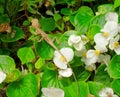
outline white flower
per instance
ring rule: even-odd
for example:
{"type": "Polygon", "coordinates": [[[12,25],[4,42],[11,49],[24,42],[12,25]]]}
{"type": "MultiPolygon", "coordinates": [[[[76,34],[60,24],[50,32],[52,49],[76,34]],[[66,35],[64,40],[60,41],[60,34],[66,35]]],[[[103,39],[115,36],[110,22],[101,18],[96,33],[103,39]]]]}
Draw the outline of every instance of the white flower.
{"type": "Polygon", "coordinates": [[[106,21],[114,21],[118,23],[118,14],[115,12],[109,12],[105,15],[106,21]]]}
{"type": "Polygon", "coordinates": [[[95,64],[91,64],[89,65],[85,65],[85,69],[89,71],[92,71],[96,69],[96,68],[95,64]]]}
{"type": "Polygon", "coordinates": [[[70,77],[72,74],[72,69],[70,68],[66,68],[68,69],[60,69],[59,71],[59,75],[65,77],[70,77]]]}
{"type": "Polygon", "coordinates": [[[84,45],[83,41],[82,41],[80,36],[72,35],[71,35],[68,40],[68,44],[69,46],[73,46],[76,50],[80,50],[83,49],[84,45]]]}
{"type": "Polygon", "coordinates": [[[6,79],[6,75],[1,69],[0,72],[0,84],[6,79]]]}
{"type": "Polygon", "coordinates": [[[113,88],[106,87],[108,88],[103,88],[99,93],[99,97],[117,97],[119,96],[115,95],[112,89],[113,88]]]}
{"type": "Polygon", "coordinates": [[[51,87],[49,88],[42,88],[42,90],[41,90],[43,94],[43,96],[41,97],[64,97],[64,91],[62,89],[58,88],[51,87]]]}
{"type": "Polygon", "coordinates": [[[116,37],[111,39],[109,45],[109,47],[110,49],[115,51],[117,53],[115,54],[120,54],[120,46],[119,42],[118,42],[120,38],[119,35],[117,36],[116,37]]]}
{"type": "Polygon", "coordinates": [[[97,45],[101,45],[101,47],[106,47],[104,46],[108,45],[108,41],[106,37],[108,36],[106,35],[105,37],[105,33],[97,33],[94,37],[94,41],[96,44],[97,45]]]}
{"type": "Polygon", "coordinates": [[[111,57],[110,55],[105,55],[101,54],[99,57],[101,63],[102,62],[104,63],[108,66],[109,65],[111,57]]]}
{"type": "Polygon", "coordinates": [[[117,22],[113,21],[107,21],[103,28],[102,30],[101,28],[101,32],[103,32],[103,36],[107,38],[107,40],[109,40],[118,34],[119,27],[117,22]]]}
{"type": "Polygon", "coordinates": [[[98,50],[88,50],[86,54],[86,58],[88,59],[90,63],[96,63],[100,54],[100,51],[98,50]]]}
{"type": "Polygon", "coordinates": [[[67,64],[68,64],[68,62],[72,61],[73,58],[74,57],[74,53],[73,50],[71,48],[63,48],[60,50],[61,54],[58,51],[55,51],[55,53],[54,53],[54,58],[53,58],[53,61],[56,66],[61,69],[67,69],[67,64]],[[61,54],[63,54],[61,55],[61,54]]]}
{"type": "Polygon", "coordinates": [[[99,44],[97,44],[93,47],[98,50],[102,53],[109,51],[108,50],[105,45],[99,44]]]}
{"type": "Polygon", "coordinates": [[[76,44],[80,42],[81,41],[81,37],[80,36],[72,35],[71,35],[68,40],[68,44],[71,46],[74,44],[76,44]]]}

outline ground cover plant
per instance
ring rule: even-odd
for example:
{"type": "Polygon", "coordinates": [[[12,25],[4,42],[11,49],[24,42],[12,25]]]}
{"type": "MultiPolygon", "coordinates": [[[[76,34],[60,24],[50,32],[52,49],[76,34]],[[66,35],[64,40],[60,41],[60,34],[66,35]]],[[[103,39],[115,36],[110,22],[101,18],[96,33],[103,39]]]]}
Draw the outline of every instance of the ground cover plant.
{"type": "Polygon", "coordinates": [[[120,97],[120,32],[120,0],[0,0],[0,97],[120,97]]]}

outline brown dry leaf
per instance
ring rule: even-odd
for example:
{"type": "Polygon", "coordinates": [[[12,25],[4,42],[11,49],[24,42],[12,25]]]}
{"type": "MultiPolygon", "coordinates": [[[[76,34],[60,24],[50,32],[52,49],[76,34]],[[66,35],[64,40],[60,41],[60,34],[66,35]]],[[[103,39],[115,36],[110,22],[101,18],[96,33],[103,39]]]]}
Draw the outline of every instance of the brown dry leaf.
{"type": "Polygon", "coordinates": [[[2,23],[4,24],[0,24],[0,32],[6,32],[10,33],[11,31],[11,27],[9,23],[2,23]]]}

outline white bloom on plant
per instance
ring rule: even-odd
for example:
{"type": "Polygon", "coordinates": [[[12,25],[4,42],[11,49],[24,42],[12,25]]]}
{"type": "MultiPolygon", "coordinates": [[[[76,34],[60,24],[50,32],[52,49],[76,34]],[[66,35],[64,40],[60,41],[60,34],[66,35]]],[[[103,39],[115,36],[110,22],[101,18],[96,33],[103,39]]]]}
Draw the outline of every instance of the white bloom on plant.
{"type": "Polygon", "coordinates": [[[68,40],[68,44],[71,46],[74,44],[76,44],[80,42],[81,41],[81,37],[80,36],[72,35],[71,35],[68,40]]]}
{"type": "Polygon", "coordinates": [[[54,52],[54,58],[53,58],[53,61],[55,65],[57,66],[59,69],[67,69],[67,64],[68,64],[68,62],[72,61],[73,58],[74,56],[74,53],[73,50],[71,48],[68,48],[66,47],[66,48],[62,48],[60,51],[61,52],[61,54],[57,51],[54,52]],[[61,54],[63,54],[61,55],[61,54]],[[63,56],[62,56],[63,55],[63,56]]]}
{"type": "Polygon", "coordinates": [[[107,50],[105,43],[104,45],[102,44],[97,44],[93,47],[96,49],[97,49],[102,53],[109,51],[108,50],[108,48],[107,50]]]}
{"type": "Polygon", "coordinates": [[[103,88],[99,93],[99,97],[117,97],[119,96],[115,95],[112,89],[113,88],[106,87],[108,88],[103,88]]]}
{"type": "Polygon", "coordinates": [[[72,74],[73,73],[71,68],[66,68],[68,69],[62,69],[58,70],[60,76],[65,77],[70,77],[72,74]]]}
{"type": "Polygon", "coordinates": [[[42,88],[42,90],[41,90],[43,94],[43,96],[41,97],[64,97],[64,91],[62,89],[58,88],[51,87],[49,88],[42,88]]]}
{"type": "Polygon", "coordinates": [[[91,72],[92,71],[96,69],[96,65],[95,64],[91,64],[89,65],[85,65],[85,69],[91,72]]]}
{"type": "Polygon", "coordinates": [[[93,64],[96,63],[98,59],[100,54],[100,50],[88,50],[86,54],[86,58],[90,61],[88,62],[93,64]]]}
{"type": "Polygon", "coordinates": [[[115,51],[117,53],[115,54],[120,54],[120,43],[118,42],[120,38],[120,36],[118,34],[116,37],[111,39],[109,45],[109,47],[110,49],[115,51]]]}
{"type": "Polygon", "coordinates": [[[103,35],[106,33],[97,33],[94,37],[94,41],[98,47],[100,45],[102,47],[104,47],[109,44],[107,43],[110,42],[106,39],[107,35],[103,35]]]}
{"type": "Polygon", "coordinates": [[[0,84],[6,79],[6,75],[1,69],[0,72],[0,84]]]}
{"type": "Polygon", "coordinates": [[[105,15],[106,21],[114,21],[118,23],[118,14],[115,12],[109,12],[105,15]]]}
{"type": "Polygon", "coordinates": [[[103,28],[102,30],[101,28],[101,32],[103,32],[103,36],[106,37],[107,40],[109,40],[118,34],[119,27],[117,22],[113,21],[107,21],[103,28]]]}
{"type": "Polygon", "coordinates": [[[71,35],[68,40],[68,44],[69,46],[73,46],[76,50],[80,50],[83,49],[84,45],[83,41],[82,41],[80,36],[75,35],[71,35]]]}
{"type": "Polygon", "coordinates": [[[111,56],[109,55],[105,55],[101,54],[99,57],[101,63],[103,63],[107,65],[108,66],[110,62],[111,56]]]}

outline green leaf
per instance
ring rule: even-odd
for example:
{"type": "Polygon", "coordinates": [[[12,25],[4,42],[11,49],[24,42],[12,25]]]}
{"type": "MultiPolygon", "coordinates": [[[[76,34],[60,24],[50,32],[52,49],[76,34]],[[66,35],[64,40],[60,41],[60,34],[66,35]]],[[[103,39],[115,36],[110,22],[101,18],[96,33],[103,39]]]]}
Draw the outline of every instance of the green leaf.
{"type": "Polygon", "coordinates": [[[9,23],[10,21],[10,20],[7,14],[3,14],[5,15],[0,15],[0,24],[5,23],[9,23]]]}
{"type": "Polygon", "coordinates": [[[4,12],[4,7],[0,5],[0,14],[3,14],[4,12]]]}
{"type": "Polygon", "coordinates": [[[40,18],[40,20],[39,21],[43,31],[53,31],[55,28],[55,22],[53,18],[40,18]]]}
{"type": "Polygon", "coordinates": [[[99,97],[99,95],[98,95],[101,90],[102,90],[103,87],[104,89],[104,85],[100,83],[96,82],[88,82],[90,93],[94,95],[95,97],[99,97]]]}
{"type": "Polygon", "coordinates": [[[15,68],[15,64],[14,60],[10,57],[6,55],[0,55],[0,69],[2,69],[5,73],[10,74],[12,70],[16,69],[15,68]]]}
{"type": "Polygon", "coordinates": [[[18,40],[24,37],[24,33],[22,29],[18,27],[14,26],[12,28],[13,32],[12,32],[8,34],[3,35],[1,36],[1,40],[4,42],[13,42],[18,40]]]}
{"type": "Polygon", "coordinates": [[[35,58],[35,55],[32,49],[33,48],[27,47],[22,47],[24,48],[20,48],[17,53],[18,57],[19,57],[23,65],[24,64],[30,62],[35,58]]]}
{"type": "Polygon", "coordinates": [[[88,84],[83,81],[79,81],[78,84],[78,85],[77,87],[75,82],[70,85],[69,86],[64,88],[65,93],[65,97],[83,97],[88,97],[89,91],[88,84]],[[79,92],[79,96],[78,96],[78,92],[79,92]]]}
{"type": "Polygon", "coordinates": [[[113,11],[113,4],[104,4],[99,6],[98,7],[98,14],[104,14],[108,12],[113,11]]]}
{"type": "Polygon", "coordinates": [[[30,22],[29,20],[25,20],[23,23],[23,26],[27,26],[31,23],[30,22]]]}
{"type": "Polygon", "coordinates": [[[120,6],[120,0],[114,0],[114,8],[116,8],[120,6]]]}
{"type": "MultiPolygon", "coordinates": [[[[47,67],[44,72],[42,78],[41,83],[42,87],[58,87],[63,88],[63,87],[68,85],[69,81],[67,78],[59,78],[59,76],[57,70],[54,70],[49,67],[50,68],[47,67]]],[[[48,65],[48,64],[47,63],[47,65],[48,65]]]]}
{"type": "Polygon", "coordinates": [[[120,79],[115,79],[112,83],[112,85],[111,83],[112,88],[115,92],[116,93],[120,96],[120,79]]]}
{"type": "Polygon", "coordinates": [[[7,75],[7,77],[5,81],[8,82],[12,82],[16,80],[21,76],[21,72],[17,69],[13,69],[15,70],[11,71],[11,73],[7,75]]]}
{"type": "Polygon", "coordinates": [[[85,70],[85,68],[81,66],[79,68],[78,66],[76,73],[77,73],[76,76],[77,74],[77,79],[80,81],[87,81],[89,78],[91,74],[89,71],[85,70]]]}
{"type": "Polygon", "coordinates": [[[98,15],[93,18],[91,22],[91,26],[92,25],[100,26],[102,28],[106,22],[105,18],[105,14],[100,14],[102,15],[98,15]]]}
{"type": "Polygon", "coordinates": [[[85,34],[88,30],[88,29],[90,22],[94,15],[92,10],[88,7],[86,6],[82,6],[78,11],[78,13],[76,15],[74,20],[76,29],[79,33],[81,36],[81,34],[85,34]]]}
{"type": "Polygon", "coordinates": [[[44,41],[40,41],[42,42],[37,42],[36,45],[35,44],[37,54],[42,58],[47,59],[47,60],[52,59],[52,58],[54,54],[54,50],[49,44],[44,41]]]}
{"type": "Polygon", "coordinates": [[[107,68],[105,64],[101,65],[100,65],[97,70],[94,78],[94,81],[101,83],[107,86],[109,86],[112,80],[108,74],[106,69],[105,71],[106,67],[107,68]]]}
{"type": "Polygon", "coordinates": [[[37,81],[35,75],[30,73],[30,74],[25,75],[21,80],[13,82],[12,83],[8,85],[6,92],[8,97],[36,97],[37,93],[37,81]]]}
{"type": "Polygon", "coordinates": [[[43,58],[39,58],[36,62],[35,64],[35,68],[38,69],[39,69],[45,64],[45,60],[43,58]]]}
{"type": "Polygon", "coordinates": [[[60,12],[62,13],[60,14],[66,15],[70,15],[72,12],[71,8],[62,8],[60,12]]]}
{"type": "Polygon", "coordinates": [[[94,42],[94,36],[98,33],[100,32],[101,28],[100,26],[95,25],[91,25],[88,32],[87,33],[88,39],[89,37],[90,42],[94,42]]]}
{"type": "Polygon", "coordinates": [[[57,21],[61,19],[62,19],[61,15],[56,13],[55,15],[54,13],[54,20],[57,21]]]}
{"type": "Polygon", "coordinates": [[[108,66],[108,72],[111,78],[114,78],[119,79],[120,77],[120,55],[117,55],[113,56],[112,60],[111,60],[109,65],[108,66]]]}

